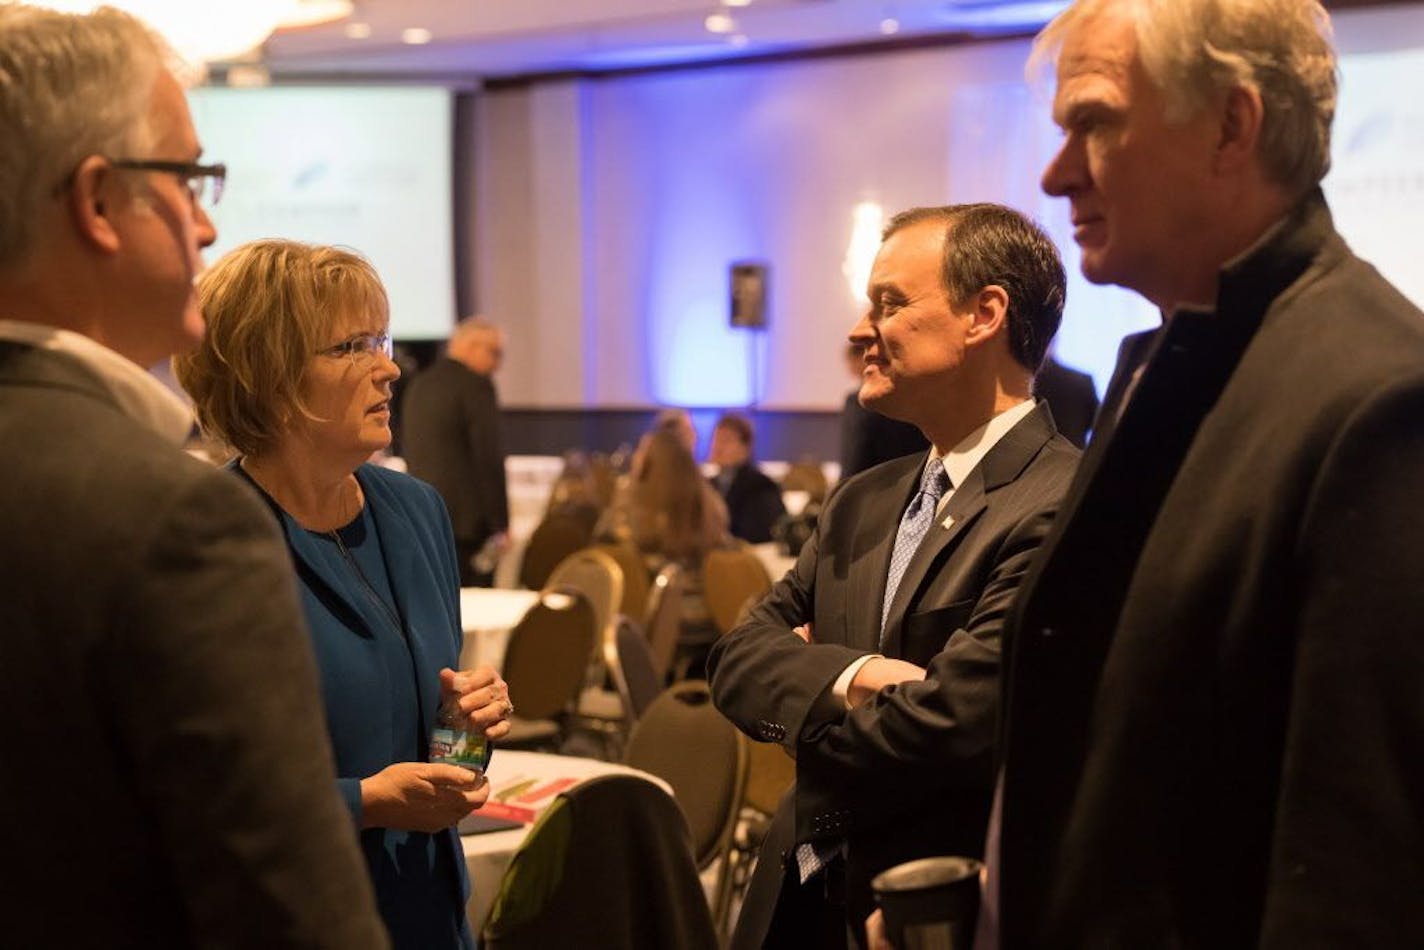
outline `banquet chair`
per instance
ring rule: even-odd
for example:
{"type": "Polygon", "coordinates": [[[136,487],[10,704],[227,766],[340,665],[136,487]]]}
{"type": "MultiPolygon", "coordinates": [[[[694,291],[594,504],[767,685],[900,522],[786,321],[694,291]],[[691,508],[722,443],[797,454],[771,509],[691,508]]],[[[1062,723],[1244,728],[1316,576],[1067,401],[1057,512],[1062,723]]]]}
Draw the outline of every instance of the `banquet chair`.
{"type": "Polygon", "coordinates": [[[582,592],[569,588],[545,591],[511,631],[504,658],[502,674],[518,712],[510,718],[511,732],[499,741],[502,746],[556,748],[566,730],[569,717],[585,681],[589,657],[599,634],[593,606],[582,592]]]}
{"type": "Polygon", "coordinates": [[[615,640],[604,644],[603,659],[612,686],[586,688],[580,696],[575,727],[595,734],[602,740],[604,759],[613,760],[620,755],[633,726],[658,695],[661,685],[647,638],[637,622],[625,616],[619,616],[615,640]]]}
{"type": "Polygon", "coordinates": [[[734,901],[739,901],[744,897],[754,863],[760,851],[773,817],[784,795],[789,791],[795,780],[795,762],[781,746],[775,743],[749,742],[748,775],[737,822],[727,854],[728,870],[724,882],[729,891],[721,905],[722,916],[715,920],[720,932],[728,925],[727,916],[734,901]]]}
{"type": "Polygon", "coordinates": [[[569,554],[554,567],[544,585],[546,589],[561,588],[574,588],[587,597],[594,610],[601,639],[594,645],[601,650],[604,643],[610,643],[614,640],[616,621],[623,594],[623,572],[617,561],[607,553],[594,547],[584,547],[569,554]]]}
{"type": "Polygon", "coordinates": [[[569,512],[551,511],[539,524],[531,535],[525,550],[519,573],[519,582],[523,587],[533,590],[540,590],[546,587],[550,576],[557,565],[569,555],[587,546],[592,538],[592,530],[583,519],[569,512]]]}
{"type": "Polygon", "coordinates": [[[716,950],[718,943],[693,858],[687,824],[675,802],[658,786],[636,775],[615,774],[592,779],[562,793],[540,818],[507,867],[482,936],[487,950],[542,950],[569,947],[596,947],[611,950],[716,950]]]}
{"type": "Polygon", "coordinates": [[[725,634],[737,623],[750,600],[758,599],[770,589],[772,581],[763,563],[753,550],[745,545],[736,548],[715,549],[708,552],[703,562],[702,579],[707,604],[714,624],[720,633],[725,634]]]}
{"type": "Polygon", "coordinates": [[[747,780],[750,741],[714,708],[705,681],[686,681],[672,686],[657,697],[633,729],[624,754],[624,764],[652,773],[668,782],[692,832],[693,852],[699,869],[705,869],[722,857],[714,889],[714,920],[725,920],[730,893],[727,855],[747,780]]]}
{"type": "Polygon", "coordinates": [[[645,612],[651,585],[651,579],[647,565],[636,547],[630,542],[609,542],[595,545],[595,549],[607,554],[616,561],[622,571],[623,590],[618,611],[640,622],[645,612]]]}
{"type": "Polygon", "coordinates": [[[661,683],[666,683],[677,649],[680,630],[682,599],[684,580],[682,569],[676,563],[669,563],[659,572],[650,589],[643,624],[653,658],[654,668],[661,683]]]}

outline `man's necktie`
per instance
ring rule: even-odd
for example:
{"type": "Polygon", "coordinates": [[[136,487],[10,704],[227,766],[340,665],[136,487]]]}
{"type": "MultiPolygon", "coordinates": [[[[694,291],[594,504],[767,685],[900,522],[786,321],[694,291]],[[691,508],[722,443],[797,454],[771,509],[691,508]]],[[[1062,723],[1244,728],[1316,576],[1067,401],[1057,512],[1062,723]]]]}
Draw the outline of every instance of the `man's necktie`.
{"type": "Polygon", "coordinates": [[[897,533],[889,568],[882,610],[882,627],[880,633],[880,648],[884,650],[888,617],[898,587],[909,564],[936,517],[939,500],[952,485],[942,462],[937,459],[931,461],[923,472],[919,490],[905,511],[897,533]]]}
{"type": "MultiPolygon", "coordinates": [[[[884,648],[885,624],[895,593],[912,558],[936,517],[939,501],[951,486],[949,477],[941,460],[936,459],[929,464],[923,473],[919,489],[904,513],[897,534],[887,578],[887,585],[882,614],[881,649],[884,648]]],[[[842,847],[842,841],[822,841],[817,843],[803,842],[795,850],[800,880],[803,884],[824,867],[842,847]]]]}

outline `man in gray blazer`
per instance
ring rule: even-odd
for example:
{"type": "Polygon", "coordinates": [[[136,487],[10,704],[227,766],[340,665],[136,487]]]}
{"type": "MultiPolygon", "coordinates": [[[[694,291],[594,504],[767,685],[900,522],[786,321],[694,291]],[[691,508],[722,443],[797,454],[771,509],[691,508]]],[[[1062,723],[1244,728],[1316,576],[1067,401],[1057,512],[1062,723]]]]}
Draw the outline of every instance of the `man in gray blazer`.
{"type": "Polygon", "coordinates": [[[1336,234],[1319,183],[1328,167],[1337,81],[1327,13],[1311,0],[1169,0],[1148,4],[1076,2],[1039,39],[1059,71],[1053,115],[1066,134],[1042,184],[1070,204],[1085,277],[1134,289],[1163,309],[1161,330],[1129,340],[1080,473],[1010,617],[1001,831],[986,915],[1005,947],[1424,947],[1424,620],[1424,316],[1336,234]]]}
{"type": "Polygon", "coordinates": [[[872,906],[869,881],[874,874],[904,860],[944,853],[977,853],[981,848],[992,788],[1001,622],[1074,471],[1079,451],[1057,434],[1049,411],[1031,398],[1033,376],[1059,323],[1064,297],[1064,274],[1056,250],[1038,228],[1011,209],[983,204],[909,210],[891,220],[870,276],[868,311],[849,334],[865,353],[861,399],[871,409],[915,424],[931,442],[932,451],[881,464],[844,482],[828,503],[796,564],[741,625],[715,644],[707,667],[717,708],[754,739],[782,744],[796,759],[796,783],[773,821],[735,933],[734,946],[845,946],[848,930],[858,937],[872,906]]]}
{"type": "Polygon", "coordinates": [[[204,327],[191,284],[214,231],[200,201],[217,197],[224,169],[200,163],[197,136],[160,41],[134,19],[110,9],[80,17],[7,4],[0,8],[0,315],[0,510],[3,514],[0,614],[0,847],[12,872],[0,895],[0,942],[16,948],[89,944],[117,947],[382,947],[387,942],[357,848],[356,831],[337,797],[313,663],[299,614],[288,558],[267,514],[241,484],[178,449],[192,425],[186,407],[142,369],[196,342],[204,327]]]}

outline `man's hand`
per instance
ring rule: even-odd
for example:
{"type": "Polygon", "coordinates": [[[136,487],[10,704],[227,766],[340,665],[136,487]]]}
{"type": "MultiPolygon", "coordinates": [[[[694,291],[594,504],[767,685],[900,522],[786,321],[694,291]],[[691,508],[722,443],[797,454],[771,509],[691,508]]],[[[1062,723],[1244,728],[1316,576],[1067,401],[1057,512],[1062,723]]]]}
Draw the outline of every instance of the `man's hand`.
{"type": "Polygon", "coordinates": [[[926,669],[902,660],[883,657],[875,657],[864,663],[856,673],[847,690],[847,702],[852,709],[866,702],[884,687],[905,682],[921,681],[925,678],[926,669]]]}
{"type": "Polygon", "coordinates": [[[806,643],[812,643],[812,625],[809,623],[792,628],[792,632],[806,643]]]}

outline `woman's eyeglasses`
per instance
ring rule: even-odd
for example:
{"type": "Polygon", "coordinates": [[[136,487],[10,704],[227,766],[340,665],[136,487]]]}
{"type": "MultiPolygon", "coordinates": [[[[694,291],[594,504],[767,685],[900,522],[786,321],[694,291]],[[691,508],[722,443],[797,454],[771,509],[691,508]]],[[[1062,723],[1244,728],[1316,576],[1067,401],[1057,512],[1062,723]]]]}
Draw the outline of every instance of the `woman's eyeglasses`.
{"type": "Polygon", "coordinates": [[[318,355],[334,358],[348,358],[354,367],[361,368],[369,365],[379,353],[390,359],[393,355],[393,346],[389,334],[361,334],[317,351],[318,355]]]}

